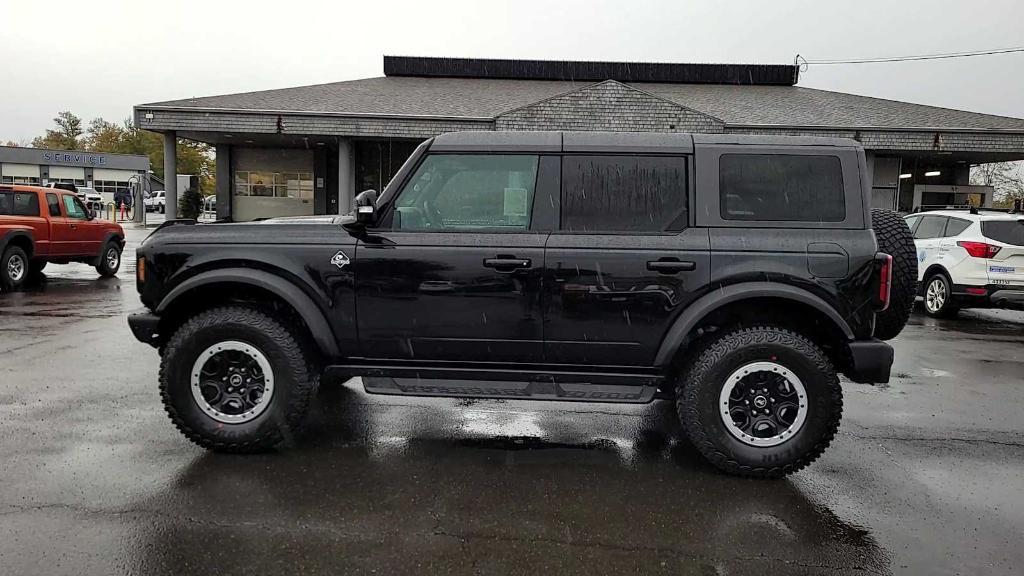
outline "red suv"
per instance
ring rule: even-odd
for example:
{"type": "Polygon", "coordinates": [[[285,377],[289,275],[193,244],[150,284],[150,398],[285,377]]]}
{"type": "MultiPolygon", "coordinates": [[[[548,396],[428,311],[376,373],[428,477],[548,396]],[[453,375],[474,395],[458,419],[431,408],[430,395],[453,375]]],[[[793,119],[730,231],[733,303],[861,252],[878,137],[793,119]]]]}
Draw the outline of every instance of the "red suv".
{"type": "Polygon", "coordinates": [[[40,272],[49,263],[65,264],[71,262],[82,262],[95,266],[101,276],[108,277],[115,275],[120,265],[125,236],[122,227],[118,224],[96,219],[75,193],[59,189],[17,185],[0,186],[0,288],[11,289],[20,286],[30,274],[40,272]]]}

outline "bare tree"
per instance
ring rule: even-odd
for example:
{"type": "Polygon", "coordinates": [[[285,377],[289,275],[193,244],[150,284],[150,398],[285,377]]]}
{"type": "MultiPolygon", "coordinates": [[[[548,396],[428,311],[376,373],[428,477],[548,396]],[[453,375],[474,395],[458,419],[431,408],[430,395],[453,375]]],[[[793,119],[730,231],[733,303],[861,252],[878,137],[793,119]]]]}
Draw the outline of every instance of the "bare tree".
{"type": "Polygon", "coordinates": [[[1024,199],[1024,169],[1020,162],[998,162],[978,165],[971,167],[970,180],[972,184],[993,186],[995,193],[995,200],[1008,204],[1015,200],[1024,199]]]}

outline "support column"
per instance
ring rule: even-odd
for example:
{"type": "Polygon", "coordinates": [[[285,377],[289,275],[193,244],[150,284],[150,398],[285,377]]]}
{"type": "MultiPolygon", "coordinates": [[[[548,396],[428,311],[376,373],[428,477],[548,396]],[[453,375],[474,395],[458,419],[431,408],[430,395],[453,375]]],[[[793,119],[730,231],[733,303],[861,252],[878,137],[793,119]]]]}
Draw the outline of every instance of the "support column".
{"type": "Polygon", "coordinates": [[[215,144],[215,151],[216,177],[215,187],[217,206],[216,214],[218,220],[228,219],[232,219],[232,201],[231,182],[232,178],[231,169],[231,145],[227,144],[215,144]]]}
{"type": "Polygon", "coordinates": [[[353,201],[355,194],[355,171],[352,142],[350,139],[342,138],[338,142],[338,214],[346,214],[353,209],[353,201]]]}
{"type": "Polygon", "coordinates": [[[177,212],[178,197],[177,192],[177,175],[176,152],[177,147],[175,131],[169,131],[164,133],[164,172],[166,204],[165,209],[165,214],[167,221],[176,218],[177,212]]]}

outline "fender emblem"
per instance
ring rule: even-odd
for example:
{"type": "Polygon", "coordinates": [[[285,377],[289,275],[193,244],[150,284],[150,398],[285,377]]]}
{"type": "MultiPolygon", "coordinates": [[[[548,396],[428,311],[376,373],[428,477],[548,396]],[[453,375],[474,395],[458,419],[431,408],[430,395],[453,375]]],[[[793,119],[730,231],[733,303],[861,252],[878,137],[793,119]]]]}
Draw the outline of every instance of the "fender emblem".
{"type": "Polygon", "coordinates": [[[338,251],[330,260],[330,264],[337,266],[340,269],[349,264],[350,260],[346,254],[342,251],[338,251]]]}

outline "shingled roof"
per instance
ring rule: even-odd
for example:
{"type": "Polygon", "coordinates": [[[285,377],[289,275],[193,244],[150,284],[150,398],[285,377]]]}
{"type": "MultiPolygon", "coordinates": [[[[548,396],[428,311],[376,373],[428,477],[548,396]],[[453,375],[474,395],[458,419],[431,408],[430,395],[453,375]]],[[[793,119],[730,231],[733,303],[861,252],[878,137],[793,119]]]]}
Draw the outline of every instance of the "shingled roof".
{"type": "MultiPolygon", "coordinates": [[[[653,65],[644,73],[621,63],[595,63],[589,68],[568,66],[588,63],[529,61],[537,66],[513,66],[517,61],[473,61],[454,59],[408,59],[390,67],[398,75],[289,88],[150,103],[138,107],[215,111],[327,113],[336,115],[437,118],[492,119],[511,110],[595,84],[601,74],[621,77],[611,79],[715,118],[731,126],[916,129],[1024,131],[1024,119],[997,116],[788,85],[779,83],[787,67],[758,72],[760,65],[653,65]],[[503,68],[494,64],[484,78],[451,76],[465,62],[505,63],[503,68]],[[415,60],[424,60],[421,77],[416,75],[415,60]],[[675,78],[699,79],[703,82],[671,82],[675,78]],[[746,76],[750,81],[739,84],[728,80],[746,76]],[[568,75],[573,79],[545,80],[537,77],[564,78],[568,75]],[[712,66],[687,71],[686,66],[712,66]],[[572,75],[585,70],[584,79],[572,75]],[[508,78],[519,70],[523,77],[508,78]],[[654,82],[640,82],[636,79],[658,79],[654,82]]],[[[478,67],[464,69],[467,75],[478,67]]]]}

